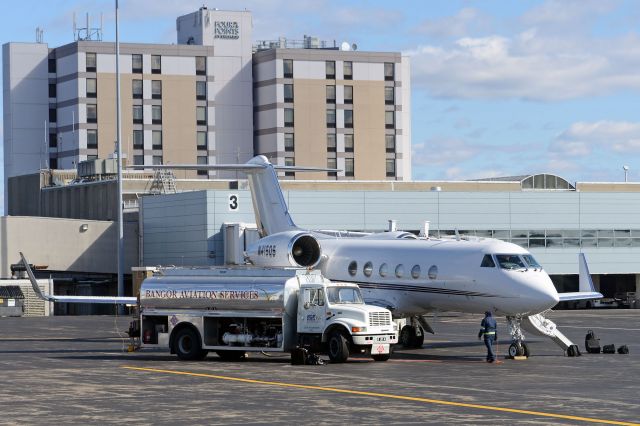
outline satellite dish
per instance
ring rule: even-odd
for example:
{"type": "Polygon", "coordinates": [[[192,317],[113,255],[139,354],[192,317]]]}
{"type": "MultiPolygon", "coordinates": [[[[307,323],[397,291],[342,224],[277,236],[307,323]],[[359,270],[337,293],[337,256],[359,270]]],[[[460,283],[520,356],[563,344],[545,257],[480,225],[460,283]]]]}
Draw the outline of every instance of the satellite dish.
{"type": "Polygon", "coordinates": [[[351,46],[351,50],[356,51],[358,47],[356,43],[353,43],[351,46]]]}
{"type": "Polygon", "coordinates": [[[344,41],[341,45],[341,50],[343,51],[347,51],[351,50],[351,46],[350,45],[348,42],[344,41]]]}

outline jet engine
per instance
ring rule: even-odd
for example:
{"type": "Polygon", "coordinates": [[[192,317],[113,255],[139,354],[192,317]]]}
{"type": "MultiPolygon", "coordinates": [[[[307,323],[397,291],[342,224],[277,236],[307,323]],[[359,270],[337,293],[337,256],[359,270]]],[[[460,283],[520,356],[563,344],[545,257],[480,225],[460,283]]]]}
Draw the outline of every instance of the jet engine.
{"type": "Polygon", "coordinates": [[[260,239],[254,243],[247,249],[246,254],[247,260],[251,263],[257,266],[274,267],[306,267],[313,268],[319,263],[321,256],[321,248],[317,239],[312,235],[306,232],[294,231],[285,231],[287,232],[276,233],[260,239]]]}

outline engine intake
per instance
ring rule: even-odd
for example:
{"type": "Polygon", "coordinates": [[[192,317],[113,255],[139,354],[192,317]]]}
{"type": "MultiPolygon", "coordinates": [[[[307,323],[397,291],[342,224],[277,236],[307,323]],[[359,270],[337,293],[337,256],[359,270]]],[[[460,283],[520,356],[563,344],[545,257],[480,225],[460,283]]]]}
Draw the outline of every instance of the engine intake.
{"type": "Polygon", "coordinates": [[[258,266],[277,267],[305,267],[310,268],[314,267],[319,263],[321,256],[321,248],[317,239],[309,233],[296,231],[289,231],[270,235],[259,240],[247,249],[247,258],[253,264],[258,266]]]}

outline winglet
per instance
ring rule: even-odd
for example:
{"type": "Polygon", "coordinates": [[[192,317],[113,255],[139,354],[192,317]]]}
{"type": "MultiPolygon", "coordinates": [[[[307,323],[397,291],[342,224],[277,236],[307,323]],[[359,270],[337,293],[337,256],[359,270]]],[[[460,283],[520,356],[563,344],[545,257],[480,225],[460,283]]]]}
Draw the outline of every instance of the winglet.
{"type": "Polygon", "coordinates": [[[54,301],[54,298],[42,292],[38,285],[36,278],[31,269],[28,261],[25,257],[22,252],[20,252],[21,260],[25,268],[27,274],[32,285],[34,291],[38,297],[46,301],[54,301]]]}

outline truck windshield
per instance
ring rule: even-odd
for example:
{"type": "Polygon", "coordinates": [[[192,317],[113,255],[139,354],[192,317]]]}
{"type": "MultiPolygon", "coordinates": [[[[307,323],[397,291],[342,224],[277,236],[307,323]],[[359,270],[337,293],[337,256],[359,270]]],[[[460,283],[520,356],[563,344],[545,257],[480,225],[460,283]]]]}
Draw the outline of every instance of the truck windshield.
{"type": "Polygon", "coordinates": [[[336,304],[364,304],[359,288],[347,287],[329,287],[327,290],[327,295],[329,303],[336,304]]]}

